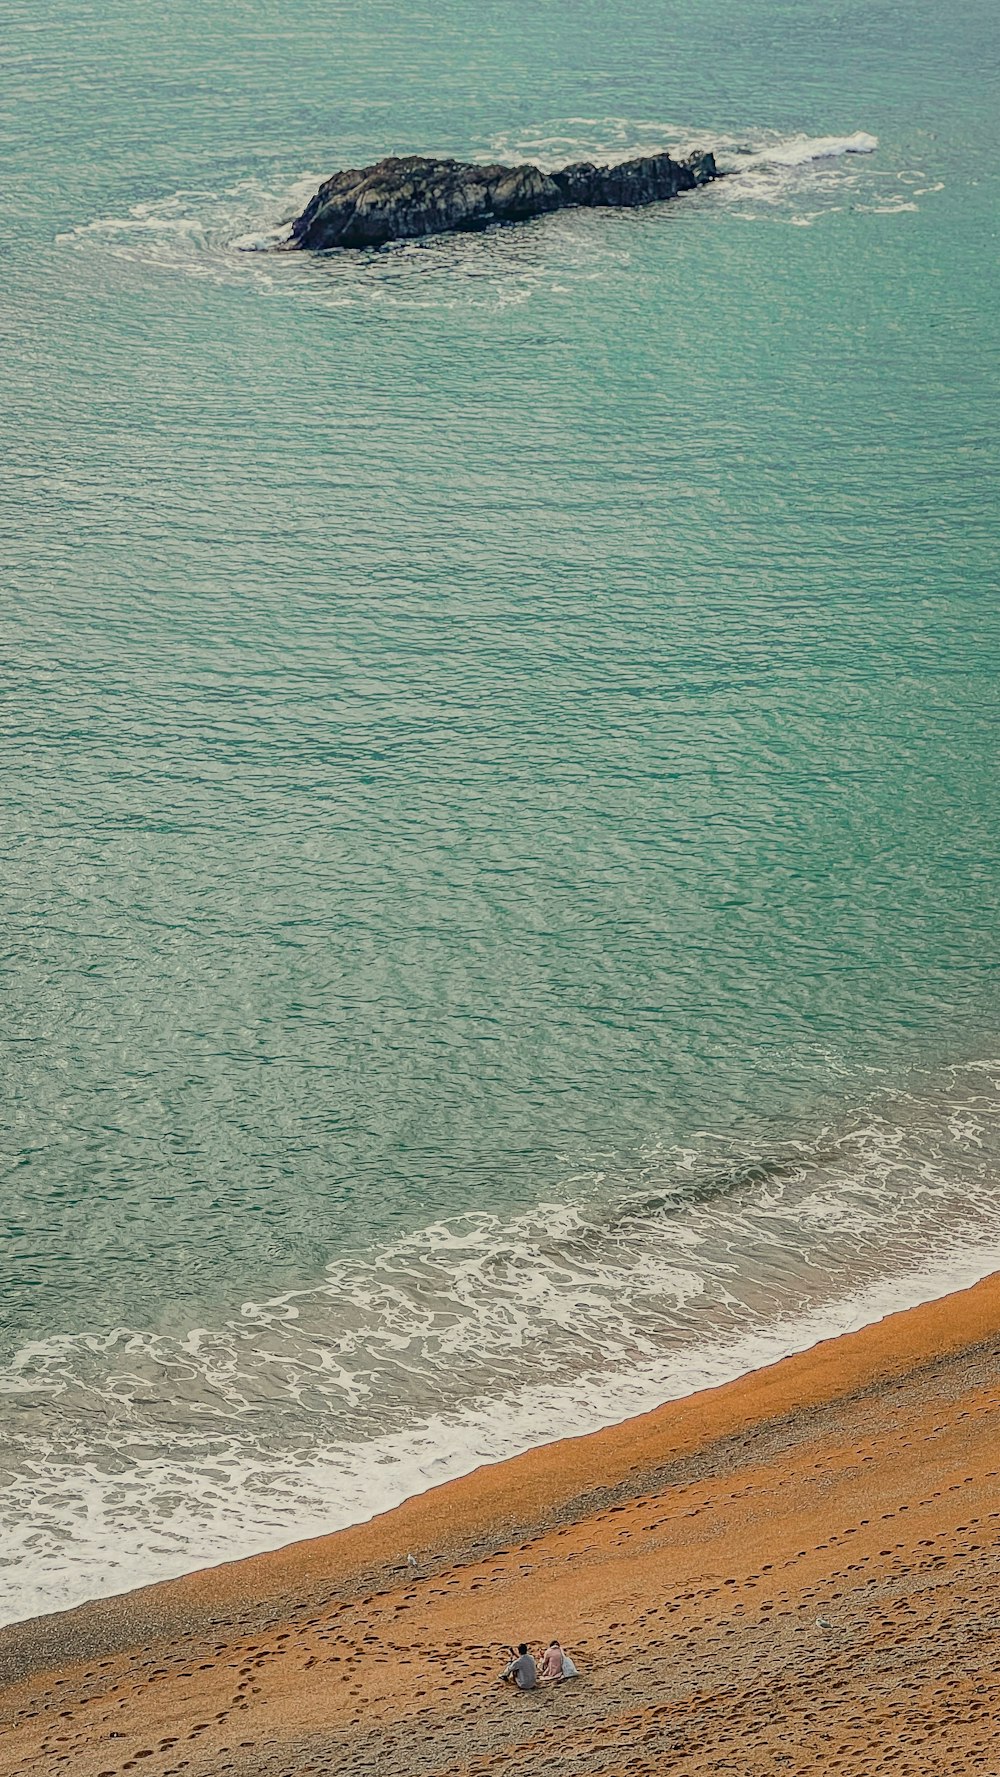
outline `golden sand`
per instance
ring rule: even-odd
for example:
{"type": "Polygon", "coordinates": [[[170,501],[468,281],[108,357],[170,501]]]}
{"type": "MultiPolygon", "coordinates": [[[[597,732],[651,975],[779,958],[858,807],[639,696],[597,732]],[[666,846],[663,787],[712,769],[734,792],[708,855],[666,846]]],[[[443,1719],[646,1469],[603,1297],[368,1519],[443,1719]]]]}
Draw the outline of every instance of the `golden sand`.
{"type": "Polygon", "coordinates": [[[1000,1276],[607,1431],[550,1446],[434,1490],[361,1527],[0,1632],[0,1777],[119,1777],[134,1770],[150,1777],[414,1777],[494,1773],[584,1777],[830,1772],[834,1777],[1000,1775],[1000,1418],[1000,1276]],[[574,1654],[582,1677],[523,1696],[496,1683],[502,1644],[525,1639],[539,1646],[556,1634],[574,1654]]]}

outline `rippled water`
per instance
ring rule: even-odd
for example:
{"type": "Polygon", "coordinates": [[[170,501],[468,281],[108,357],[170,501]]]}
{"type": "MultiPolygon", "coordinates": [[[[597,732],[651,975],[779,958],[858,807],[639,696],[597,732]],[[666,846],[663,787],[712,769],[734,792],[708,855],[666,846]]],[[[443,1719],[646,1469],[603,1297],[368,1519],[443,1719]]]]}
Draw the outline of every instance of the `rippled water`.
{"type": "Polygon", "coordinates": [[[2,1614],[11,1618],[335,1524],[557,1430],[584,1429],[992,1267],[998,1228],[995,474],[994,121],[988,83],[990,14],[869,5],[823,20],[761,0],[691,21],[661,7],[523,9],[471,18],[457,2],[424,19],[389,5],[326,14],[310,0],[208,13],[180,0],[155,31],[122,0],[108,7],[18,5],[0,130],[11,166],[0,251],[0,398],[4,419],[2,672],[3,1330],[2,1614]],[[317,258],[268,251],[304,195],[333,167],[406,148],[559,161],[712,144],[734,177],[678,203],[631,214],[573,212],[488,236],[317,258]]]}

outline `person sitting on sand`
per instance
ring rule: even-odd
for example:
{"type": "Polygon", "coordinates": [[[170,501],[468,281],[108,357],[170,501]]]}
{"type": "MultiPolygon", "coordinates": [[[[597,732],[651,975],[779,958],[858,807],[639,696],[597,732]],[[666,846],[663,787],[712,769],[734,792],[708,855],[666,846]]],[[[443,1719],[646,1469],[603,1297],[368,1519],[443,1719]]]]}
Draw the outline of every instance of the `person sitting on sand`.
{"type": "Polygon", "coordinates": [[[539,1676],[544,1680],[560,1681],[569,1678],[579,1676],[578,1669],[558,1641],[554,1639],[545,1651],[539,1676]]]}
{"type": "Polygon", "coordinates": [[[502,1676],[504,1681],[513,1682],[521,1689],[526,1691],[535,1688],[538,1680],[538,1671],[535,1660],[529,1652],[527,1645],[521,1643],[515,1656],[511,1648],[511,1659],[502,1676]]]}
{"type": "Polygon", "coordinates": [[[557,1681],[562,1680],[564,1674],[563,1668],[564,1664],[563,1652],[558,1640],[553,1639],[545,1650],[540,1670],[540,1679],[557,1681]]]}

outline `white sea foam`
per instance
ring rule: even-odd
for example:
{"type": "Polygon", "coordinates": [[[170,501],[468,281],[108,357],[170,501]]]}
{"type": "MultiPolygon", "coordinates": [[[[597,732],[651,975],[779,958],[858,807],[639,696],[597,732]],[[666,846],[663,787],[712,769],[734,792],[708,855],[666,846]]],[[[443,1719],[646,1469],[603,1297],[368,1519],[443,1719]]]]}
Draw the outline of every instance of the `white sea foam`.
{"type": "MultiPolygon", "coordinates": [[[[716,144],[717,163],[728,176],[717,188],[723,210],[759,219],[790,220],[801,226],[803,216],[811,224],[838,212],[870,191],[872,179],[886,171],[866,164],[878,148],[877,136],[858,130],[850,134],[814,136],[800,134],[785,137],[769,131],[742,139],[724,138],[716,144]]],[[[895,182],[895,170],[887,175],[895,182]]]]}
{"type": "Polygon", "coordinates": [[[278,1457],[258,1455],[251,1442],[221,1441],[196,1469],[163,1453],[124,1452],[121,1473],[103,1474],[92,1464],[43,1462],[33,1482],[8,1494],[11,1518],[4,1528],[6,1580],[2,1620],[8,1621],[80,1602],[366,1520],[421,1491],[557,1437],[580,1435],[729,1379],[903,1308],[975,1282],[1000,1264],[1000,1243],[951,1251],[933,1266],[890,1279],[798,1317],[790,1316],[728,1343],[682,1349],[668,1358],[585,1376],[564,1385],[544,1380],[521,1392],[473,1402],[453,1414],[431,1414],[422,1424],[356,1444],[278,1457]]]}
{"type": "Polygon", "coordinates": [[[0,1378],[5,1436],[0,1462],[0,1617],[11,1620],[356,1521],[430,1485],[554,1436],[590,1430],[977,1278],[1000,1264],[1000,1065],[958,1072],[936,1090],[875,1099],[837,1129],[819,1131],[810,1142],[741,1153],[707,1133],[684,1152],[652,1150],[629,1174],[594,1174],[567,1180],[563,1199],[508,1219],[477,1213],[426,1227],[379,1251],[342,1260],[314,1287],[245,1305],[239,1314],[176,1336],[127,1328],[42,1340],[24,1348],[0,1378]]]}
{"type": "Polygon", "coordinates": [[[776,141],[755,151],[750,158],[777,166],[796,167],[827,159],[833,159],[850,154],[870,154],[878,148],[878,137],[859,130],[848,136],[826,136],[814,137],[799,135],[776,141]]]}
{"type": "Polygon", "coordinates": [[[698,129],[670,122],[607,117],[569,119],[560,131],[544,129],[497,135],[477,159],[531,160],[547,171],[577,158],[613,164],[666,150],[677,156],[711,148],[726,171],[746,171],[750,165],[764,165],[788,170],[847,156],[873,154],[878,147],[878,137],[862,130],[842,135],[809,136],[801,132],[786,136],[774,131],[751,131],[735,134],[708,126],[698,129]]]}
{"type": "Polygon", "coordinates": [[[291,222],[321,181],[320,173],[305,172],[286,182],[279,179],[270,184],[259,179],[245,179],[223,189],[187,188],[133,205],[123,214],[93,219],[55,237],[59,244],[77,248],[98,247],[114,255],[209,277],[231,277],[238,266],[238,255],[273,249],[287,239],[291,222]]]}

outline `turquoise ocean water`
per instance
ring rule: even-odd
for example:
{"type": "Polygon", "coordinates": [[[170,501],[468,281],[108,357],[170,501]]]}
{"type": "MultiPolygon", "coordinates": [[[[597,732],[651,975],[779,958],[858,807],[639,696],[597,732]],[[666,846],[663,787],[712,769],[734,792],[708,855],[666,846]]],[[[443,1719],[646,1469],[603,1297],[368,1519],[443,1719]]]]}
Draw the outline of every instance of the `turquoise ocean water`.
{"type": "Polygon", "coordinates": [[[488,1457],[611,1419],[994,1268],[1000,1247],[1000,1044],[997,1031],[996,183],[995,16],[987,2],[810,6],[730,0],[697,17],[673,4],[368,4],[13,0],[0,92],[0,403],[3,449],[0,759],[1,1064],[0,1614],[11,1619],[353,1520],[488,1457]],[[698,143],[740,176],[668,207],[552,217],[515,231],[312,259],[267,250],[321,175],[393,150],[560,161],[698,143]]]}

